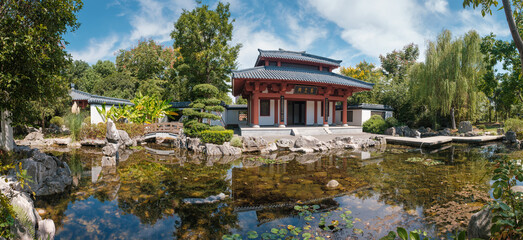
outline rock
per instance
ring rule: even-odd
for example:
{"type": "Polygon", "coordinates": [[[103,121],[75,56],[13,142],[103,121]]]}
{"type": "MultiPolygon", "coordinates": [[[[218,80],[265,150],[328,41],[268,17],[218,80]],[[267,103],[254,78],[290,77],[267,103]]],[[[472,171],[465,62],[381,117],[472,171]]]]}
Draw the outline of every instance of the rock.
{"type": "Polygon", "coordinates": [[[272,143],[266,148],[261,150],[261,153],[264,154],[270,153],[278,150],[278,148],[276,144],[277,143],[272,143]]]}
{"type": "Polygon", "coordinates": [[[118,151],[118,144],[112,143],[107,143],[107,145],[102,148],[102,152],[104,156],[113,157],[117,155],[118,151]]]}
{"type": "Polygon", "coordinates": [[[189,204],[205,204],[217,202],[221,200],[223,200],[227,198],[228,196],[223,193],[220,193],[220,194],[207,197],[208,198],[186,198],[182,200],[184,203],[189,204]]]}
{"type": "Polygon", "coordinates": [[[111,119],[108,119],[107,123],[106,132],[106,138],[108,142],[113,143],[118,143],[120,139],[120,136],[115,124],[111,119]]]}
{"type": "Polygon", "coordinates": [[[308,153],[313,153],[314,151],[314,149],[310,148],[298,147],[300,148],[290,148],[289,150],[293,152],[308,153]]]}
{"type": "Polygon", "coordinates": [[[122,146],[130,147],[133,146],[133,141],[129,136],[127,132],[123,130],[118,130],[118,133],[120,137],[120,142],[122,146]]]}
{"type": "Polygon", "coordinates": [[[421,126],[417,131],[419,131],[421,134],[429,132],[429,129],[424,128],[426,127],[421,126]]]}
{"type": "Polygon", "coordinates": [[[260,137],[243,137],[243,152],[261,152],[261,150],[266,148],[268,145],[267,141],[264,138],[260,137]]]}
{"type": "Polygon", "coordinates": [[[81,140],[80,143],[82,146],[86,146],[101,147],[105,145],[106,144],[105,140],[97,139],[83,139],[85,140],[81,140]]]}
{"type": "Polygon", "coordinates": [[[451,136],[452,134],[452,133],[450,128],[445,128],[445,129],[438,131],[438,135],[443,136],[451,136]]]}
{"type": "Polygon", "coordinates": [[[523,193],[523,186],[514,186],[510,188],[512,189],[511,190],[515,192],[518,192],[523,193]]]}
{"type": "Polygon", "coordinates": [[[294,148],[314,148],[319,147],[322,145],[321,141],[314,137],[310,136],[301,136],[297,139],[296,140],[294,146],[294,148]]]}
{"type": "Polygon", "coordinates": [[[33,150],[28,154],[32,154],[30,157],[20,160],[22,164],[22,169],[27,170],[27,175],[30,176],[33,182],[29,182],[30,189],[24,189],[27,191],[33,191],[36,196],[45,196],[64,192],[66,188],[72,184],[72,179],[70,170],[68,164],[55,157],[42,153],[38,150],[33,150]]]}
{"type": "Polygon", "coordinates": [[[473,131],[473,129],[472,125],[470,121],[463,121],[459,123],[459,125],[458,132],[461,133],[465,133],[473,131]]]}
{"type": "Polygon", "coordinates": [[[288,139],[280,139],[276,142],[276,146],[277,146],[279,150],[287,150],[292,147],[294,146],[294,140],[288,139]]]}
{"type": "Polygon", "coordinates": [[[205,154],[208,155],[212,155],[210,156],[217,155],[222,155],[222,152],[218,146],[218,145],[213,144],[209,143],[206,144],[205,145],[205,154]]]}
{"type": "Polygon", "coordinates": [[[57,145],[69,145],[72,141],[72,139],[70,138],[55,138],[54,140],[53,138],[53,143],[57,145]]]}
{"type": "Polygon", "coordinates": [[[28,134],[24,139],[24,141],[42,141],[44,140],[44,136],[43,133],[39,132],[32,132],[28,134]]]}
{"type": "Polygon", "coordinates": [[[101,163],[102,167],[111,166],[116,166],[117,162],[117,157],[115,156],[103,156],[102,159],[101,163]]]}
{"type": "Polygon", "coordinates": [[[21,187],[14,176],[5,177],[3,175],[0,179],[0,192],[10,199],[10,204],[18,209],[16,219],[25,218],[29,224],[21,224],[20,221],[16,221],[12,229],[15,234],[15,239],[53,239],[55,234],[55,226],[53,221],[49,219],[42,220],[42,219],[34,207],[34,204],[28,193],[20,191],[21,187]]]}
{"type": "Polygon", "coordinates": [[[505,135],[506,140],[510,143],[516,143],[518,142],[516,133],[513,131],[507,131],[505,135]]]}
{"type": "Polygon", "coordinates": [[[46,220],[39,221],[38,224],[38,239],[54,239],[54,236],[56,231],[54,222],[50,219],[44,219],[46,220]]]}
{"type": "Polygon", "coordinates": [[[395,127],[391,127],[387,129],[386,129],[384,133],[385,135],[389,135],[394,136],[396,135],[396,129],[395,127]]]}
{"type": "Polygon", "coordinates": [[[196,152],[202,152],[203,150],[203,146],[200,146],[200,139],[198,138],[187,138],[187,149],[196,152]]]}
{"type": "Polygon", "coordinates": [[[329,188],[333,188],[332,189],[336,188],[340,185],[338,181],[334,180],[330,180],[327,184],[326,186],[329,188]]]}
{"type": "Polygon", "coordinates": [[[490,239],[490,231],[492,224],[492,215],[491,210],[490,208],[486,208],[472,215],[467,228],[468,238],[470,239],[477,238],[486,239],[490,239]]]}
{"type": "Polygon", "coordinates": [[[232,146],[231,147],[229,142],[226,142],[222,145],[218,145],[218,147],[224,156],[231,156],[240,155],[242,152],[240,148],[232,146]]]}
{"type": "Polygon", "coordinates": [[[417,130],[415,130],[414,133],[416,138],[421,138],[421,133],[417,130]]]}
{"type": "Polygon", "coordinates": [[[505,132],[503,128],[497,128],[497,133],[498,135],[502,135],[506,133],[505,132]]]}

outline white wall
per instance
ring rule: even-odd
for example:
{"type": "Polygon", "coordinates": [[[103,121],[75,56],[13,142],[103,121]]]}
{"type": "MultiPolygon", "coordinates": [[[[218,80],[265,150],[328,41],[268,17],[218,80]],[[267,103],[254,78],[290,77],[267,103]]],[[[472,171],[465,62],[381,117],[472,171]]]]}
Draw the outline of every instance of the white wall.
{"type": "Polygon", "coordinates": [[[360,126],[365,122],[370,119],[371,115],[371,110],[362,109],[361,112],[361,121],[360,126]]]}
{"type": "MultiPolygon", "coordinates": [[[[101,109],[102,107],[102,105],[98,104],[90,104],[90,110],[91,124],[96,124],[102,122],[104,122],[100,114],[98,113],[97,108],[97,107],[101,109]]],[[[113,107],[111,106],[107,106],[106,104],[106,109],[107,111],[113,107]]]]}
{"type": "Polygon", "coordinates": [[[313,125],[314,123],[314,101],[306,101],[306,125],[313,125]]]}
{"type": "Polygon", "coordinates": [[[270,112],[269,116],[261,116],[259,115],[261,111],[261,106],[260,101],[262,100],[259,100],[258,105],[258,113],[257,113],[259,116],[259,125],[262,126],[274,126],[274,110],[275,112],[274,105],[274,100],[269,100],[270,102],[269,107],[270,105],[270,112]]]}

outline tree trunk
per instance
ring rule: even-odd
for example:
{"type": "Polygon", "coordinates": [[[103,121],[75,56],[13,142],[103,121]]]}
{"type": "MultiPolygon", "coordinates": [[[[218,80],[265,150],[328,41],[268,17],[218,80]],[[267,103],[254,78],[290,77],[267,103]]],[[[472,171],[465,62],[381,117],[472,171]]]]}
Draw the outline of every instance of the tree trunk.
{"type": "Polygon", "coordinates": [[[502,0],[503,5],[506,17],[512,37],[517,48],[520,56],[520,59],[521,69],[523,69],[523,41],[520,36],[514,19],[509,0],[502,0]]]}
{"type": "Polygon", "coordinates": [[[455,111],[453,106],[451,109],[451,119],[452,129],[456,129],[455,113],[454,113],[455,111]]]}
{"type": "Polygon", "coordinates": [[[7,111],[0,111],[0,149],[2,149],[8,151],[12,151],[14,147],[13,129],[12,129],[11,125],[11,121],[9,118],[9,112],[7,111]]]}

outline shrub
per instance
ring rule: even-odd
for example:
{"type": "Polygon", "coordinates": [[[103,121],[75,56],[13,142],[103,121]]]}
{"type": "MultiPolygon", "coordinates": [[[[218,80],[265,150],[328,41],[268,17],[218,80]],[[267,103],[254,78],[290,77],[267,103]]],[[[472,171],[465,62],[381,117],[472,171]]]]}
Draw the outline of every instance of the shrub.
{"type": "Polygon", "coordinates": [[[192,137],[199,137],[200,132],[207,130],[210,130],[210,126],[207,124],[203,123],[199,123],[199,122],[195,120],[191,120],[184,123],[184,132],[187,136],[192,137]]]}
{"type": "Polygon", "coordinates": [[[117,122],[119,123],[115,123],[118,130],[123,130],[127,132],[130,138],[139,137],[139,136],[143,136],[145,132],[145,125],[137,123],[121,123],[117,122]]]}
{"type": "MultiPolygon", "coordinates": [[[[106,123],[100,123],[96,124],[89,124],[82,126],[79,135],[79,139],[105,139],[106,135],[106,123]]],[[[141,124],[131,123],[115,123],[118,130],[123,130],[128,133],[130,138],[133,138],[139,136],[143,136],[145,129],[145,125],[141,124]]]]}
{"type": "Polygon", "coordinates": [[[65,124],[69,129],[71,132],[71,138],[74,142],[75,141],[79,139],[79,134],[81,130],[82,123],[86,115],[82,114],[78,114],[70,113],[69,114],[65,116],[65,124]]]}
{"type": "Polygon", "coordinates": [[[221,131],[225,130],[225,128],[221,126],[212,126],[208,129],[214,131],[221,131]]]}
{"type": "Polygon", "coordinates": [[[363,131],[365,132],[381,134],[387,129],[387,124],[380,115],[372,115],[370,119],[363,123],[363,131]]]}
{"type": "Polygon", "coordinates": [[[83,119],[85,120],[82,122],[88,125],[92,124],[91,123],[91,117],[89,116],[83,119]]]}
{"type": "Polygon", "coordinates": [[[53,116],[55,117],[51,118],[50,123],[56,125],[60,127],[63,125],[64,125],[64,119],[62,117],[58,116],[53,116]]]}
{"type": "Polygon", "coordinates": [[[390,118],[386,118],[385,121],[387,123],[387,127],[395,127],[400,125],[399,121],[397,119],[393,117],[388,117],[390,118]]]}
{"type": "Polygon", "coordinates": [[[518,132],[523,132],[523,120],[515,118],[510,118],[505,121],[504,124],[505,131],[513,131],[517,133],[518,132]]]}
{"type": "Polygon", "coordinates": [[[200,132],[200,138],[203,143],[212,143],[220,145],[226,142],[230,141],[233,136],[233,130],[214,131],[212,130],[207,130],[200,132]]]}
{"type": "Polygon", "coordinates": [[[230,145],[236,147],[242,148],[243,146],[243,142],[241,137],[235,136],[230,140],[230,145]]]}
{"type": "Polygon", "coordinates": [[[485,125],[483,123],[482,125],[478,125],[477,128],[481,130],[486,130],[487,129],[485,125]]]}

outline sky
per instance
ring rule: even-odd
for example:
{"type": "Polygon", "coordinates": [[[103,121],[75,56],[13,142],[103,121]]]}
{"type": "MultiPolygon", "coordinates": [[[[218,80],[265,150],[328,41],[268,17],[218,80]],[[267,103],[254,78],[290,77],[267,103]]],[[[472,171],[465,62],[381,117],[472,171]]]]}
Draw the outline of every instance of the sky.
{"type": "MultiPolygon", "coordinates": [[[[419,45],[421,55],[419,60],[423,60],[427,42],[435,40],[437,35],[444,29],[450,29],[456,38],[473,29],[483,36],[494,32],[499,39],[510,40],[510,34],[503,11],[493,11],[493,15],[482,16],[479,9],[463,8],[461,0],[371,0],[267,0],[261,1],[239,0],[221,0],[229,3],[234,27],[232,44],[242,44],[237,61],[238,69],[253,67],[258,53],[258,49],[271,50],[282,48],[288,50],[306,52],[343,61],[342,66],[354,66],[364,60],[380,66],[379,56],[397,50],[410,43],[419,45]]],[[[128,49],[137,45],[138,41],[152,39],[166,46],[173,46],[173,41],[170,36],[174,27],[174,23],[185,9],[189,11],[198,6],[194,0],[84,0],[84,7],[77,15],[82,26],[74,32],[66,34],[65,38],[69,43],[66,49],[76,60],[82,60],[92,64],[100,60],[109,60],[114,61],[119,49],[128,49]]],[[[201,1],[214,9],[218,1],[201,1]]]]}

